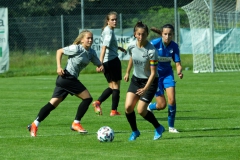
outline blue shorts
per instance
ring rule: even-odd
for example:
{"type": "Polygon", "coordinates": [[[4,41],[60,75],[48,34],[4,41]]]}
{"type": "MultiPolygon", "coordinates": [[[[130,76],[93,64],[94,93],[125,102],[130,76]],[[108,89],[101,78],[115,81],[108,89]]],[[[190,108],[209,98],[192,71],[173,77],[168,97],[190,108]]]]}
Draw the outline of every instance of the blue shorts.
{"type": "Polygon", "coordinates": [[[167,88],[171,87],[175,87],[176,82],[175,82],[174,78],[173,71],[168,74],[163,75],[159,74],[158,84],[158,88],[156,93],[155,94],[156,98],[158,96],[164,95],[164,90],[167,88]]]}

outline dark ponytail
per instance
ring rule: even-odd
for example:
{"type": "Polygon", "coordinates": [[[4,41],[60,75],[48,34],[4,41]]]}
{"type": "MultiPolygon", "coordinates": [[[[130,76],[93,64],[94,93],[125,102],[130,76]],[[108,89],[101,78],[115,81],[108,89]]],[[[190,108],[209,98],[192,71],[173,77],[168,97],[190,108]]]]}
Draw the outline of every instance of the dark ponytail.
{"type": "Polygon", "coordinates": [[[151,31],[152,31],[160,35],[161,35],[164,28],[168,28],[172,30],[173,34],[174,33],[174,29],[173,25],[169,24],[166,24],[162,26],[161,29],[157,29],[156,27],[151,27],[151,31]]]}

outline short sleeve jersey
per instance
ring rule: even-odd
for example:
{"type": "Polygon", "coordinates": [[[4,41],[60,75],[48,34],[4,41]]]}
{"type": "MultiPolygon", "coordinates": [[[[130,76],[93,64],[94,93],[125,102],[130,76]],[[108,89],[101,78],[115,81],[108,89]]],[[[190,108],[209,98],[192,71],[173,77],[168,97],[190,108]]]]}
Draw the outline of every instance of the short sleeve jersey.
{"type": "MultiPolygon", "coordinates": [[[[151,73],[150,66],[157,66],[158,62],[158,59],[157,52],[153,45],[149,42],[147,44],[144,48],[140,48],[135,44],[137,43],[136,40],[133,40],[129,45],[127,50],[130,56],[132,57],[134,70],[133,71],[133,75],[139,78],[146,79],[148,79],[151,73]]],[[[158,73],[156,73],[157,76],[155,77],[158,77],[158,73]]]]}
{"type": "Polygon", "coordinates": [[[101,42],[102,42],[101,46],[105,46],[107,47],[106,50],[105,55],[103,61],[104,62],[110,61],[111,60],[117,57],[118,57],[118,46],[116,37],[113,30],[108,27],[110,26],[106,26],[103,31],[101,35],[101,42]]]}
{"type": "Polygon", "coordinates": [[[68,55],[68,59],[66,67],[65,67],[69,73],[77,78],[78,78],[80,72],[91,62],[95,65],[100,67],[101,63],[95,51],[96,50],[91,49],[87,50],[81,45],[71,45],[63,48],[65,56],[66,55],[68,55]]]}
{"type": "Polygon", "coordinates": [[[169,72],[167,71],[172,71],[171,60],[172,60],[176,63],[181,61],[180,58],[180,54],[178,44],[173,41],[172,40],[168,46],[165,46],[163,42],[162,43],[162,38],[156,38],[158,39],[153,39],[151,42],[156,49],[157,49],[158,53],[158,71],[169,72]]]}

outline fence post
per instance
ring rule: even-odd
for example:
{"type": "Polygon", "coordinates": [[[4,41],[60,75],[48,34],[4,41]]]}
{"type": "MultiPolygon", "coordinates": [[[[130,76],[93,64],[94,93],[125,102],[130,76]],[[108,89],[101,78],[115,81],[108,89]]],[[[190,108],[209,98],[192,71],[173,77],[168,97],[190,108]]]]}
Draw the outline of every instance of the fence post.
{"type": "Polygon", "coordinates": [[[178,13],[177,0],[174,0],[174,13],[175,27],[175,42],[178,43],[178,28],[179,30],[178,25],[178,13]]]}
{"type": "Polygon", "coordinates": [[[82,24],[81,22],[82,26],[82,31],[84,28],[84,0],[81,0],[81,20],[82,24]]]}
{"type": "Polygon", "coordinates": [[[61,30],[62,44],[62,49],[64,46],[64,24],[63,15],[61,15],[61,30]]]}

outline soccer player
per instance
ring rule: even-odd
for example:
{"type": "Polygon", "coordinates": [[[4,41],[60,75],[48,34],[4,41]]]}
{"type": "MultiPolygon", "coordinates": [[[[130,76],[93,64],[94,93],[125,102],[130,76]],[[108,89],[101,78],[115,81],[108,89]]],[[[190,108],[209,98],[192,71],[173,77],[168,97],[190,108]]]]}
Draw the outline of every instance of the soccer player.
{"type": "Polygon", "coordinates": [[[157,50],[158,52],[158,75],[159,73],[158,89],[156,93],[156,103],[150,103],[147,109],[151,111],[156,110],[162,110],[166,108],[166,100],[164,95],[164,91],[165,89],[167,95],[168,101],[167,99],[168,105],[168,118],[169,132],[172,133],[179,133],[177,129],[174,128],[175,117],[176,113],[176,108],[175,87],[175,83],[174,76],[171,64],[171,60],[175,61],[177,74],[181,80],[183,77],[182,69],[179,50],[178,44],[177,44],[172,40],[174,35],[174,27],[170,24],[166,24],[160,30],[154,27],[150,29],[152,30],[152,31],[159,34],[162,37],[155,39],[154,38],[151,42],[157,50]]]}
{"type": "Polygon", "coordinates": [[[87,30],[83,30],[78,36],[75,40],[72,45],[59,49],[58,49],[56,53],[57,71],[58,76],[56,80],[56,86],[53,93],[52,97],[46,105],[41,108],[35,120],[28,126],[28,131],[29,129],[31,137],[36,137],[39,124],[49,115],[51,111],[55,109],[67,96],[69,94],[74,95],[82,100],[78,107],[78,109],[74,120],[71,126],[71,129],[80,133],[88,133],[82,126],[80,122],[82,118],[86,112],[93,99],[92,98],[89,92],[86,88],[78,79],[80,72],[91,62],[97,66],[97,72],[104,71],[104,68],[99,59],[95,51],[91,47],[93,40],[93,34],[87,30]],[[61,65],[61,61],[63,54],[68,56],[67,66],[63,69],[61,65]]]}
{"type": "Polygon", "coordinates": [[[130,85],[127,92],[125,104],[125,111],[126,117],[130,125],[132,130],[132,134],[130,136],[129,141],[133,141],[140,136],[140,132],[137,127],[136,118],[134,109],[137,103],[137,111],[142,117],[153,125],[155,129],[154,140],[161,138],[162,134],[165,130],[163,126],[159,124],[153,113],[147,110],[147,106],[152,100],[157,90],[158,80],[157,66],[158,62],[157,52],[153,45],[148,41],[147,42],[147,37],[149,32],[148,27],[140,21],[134,26],[134,35],[136,39],[129,44],[128,51],[131,57],[130,57],[128,65],[124,79],[127,83],[129,81],[129,77],[132,66],[134,67],[133,73],[130,85]]]}
{"type": "Polygon", "coordinates": [[[100,60],[103,64],[105,70],[104,74],[106,79],[108,83],[108,87],[104,90],[98,100],[93,102],[94,109],[96,114],[101,115],[102,115],[102,110],[100,106],[111,94],[112,96],[112,103],[110,115],[111,116],[121,115],[120,114],[117,110],[118,104],[119,104],[120,94],[120,82],[122,79],[122,69],[120,60],[118,57],[118,49],[122,51],[122,52],[126,52],[126,50],[121,47],[118,47],[117,40],[114,33],[114,28],[116,27],[117,23],[117,13],[113,11],[106,16],[105,20],[101,37],[102,44],[101,45],[100,60]]]}

